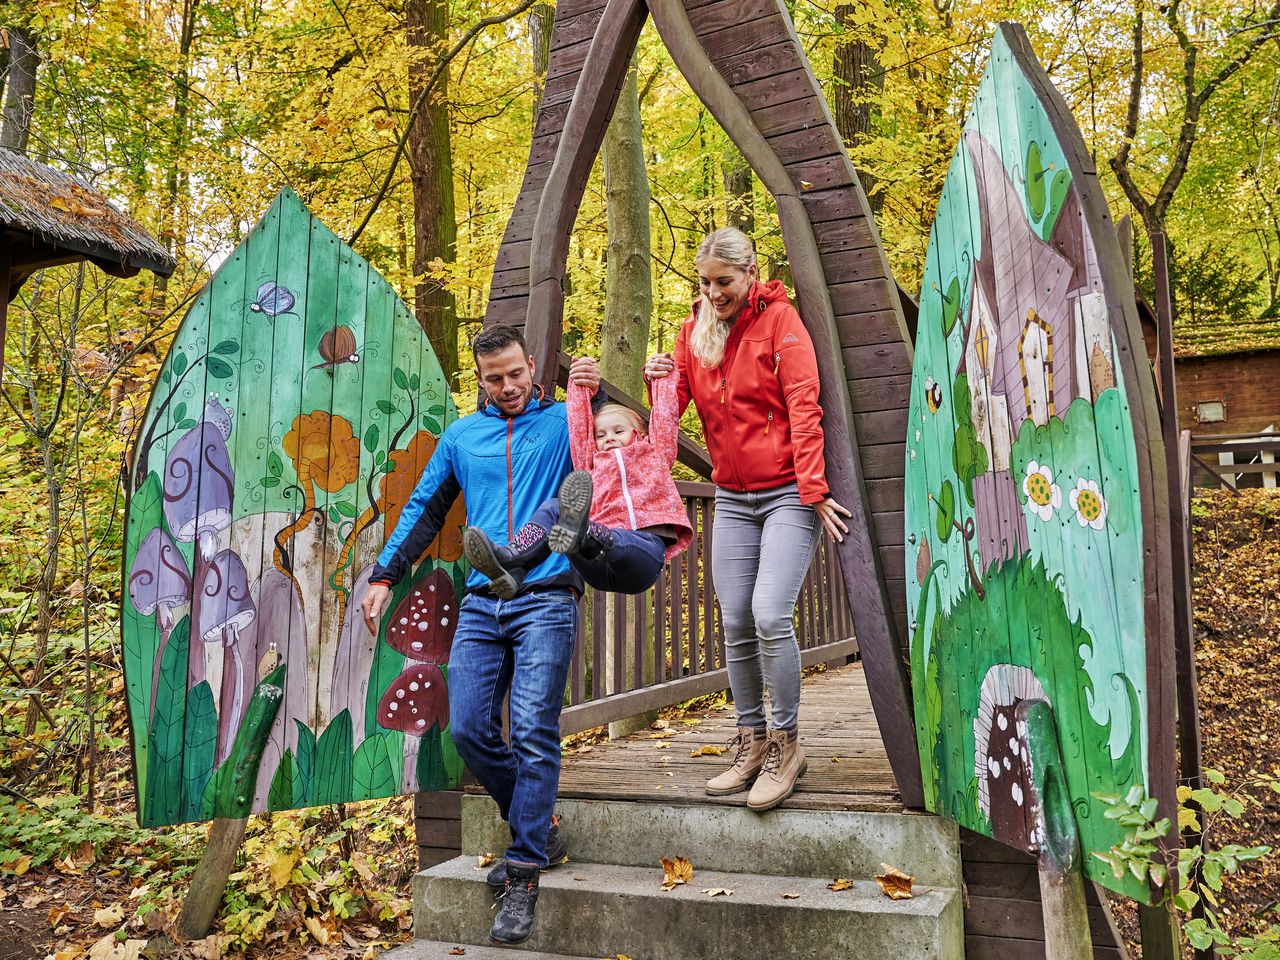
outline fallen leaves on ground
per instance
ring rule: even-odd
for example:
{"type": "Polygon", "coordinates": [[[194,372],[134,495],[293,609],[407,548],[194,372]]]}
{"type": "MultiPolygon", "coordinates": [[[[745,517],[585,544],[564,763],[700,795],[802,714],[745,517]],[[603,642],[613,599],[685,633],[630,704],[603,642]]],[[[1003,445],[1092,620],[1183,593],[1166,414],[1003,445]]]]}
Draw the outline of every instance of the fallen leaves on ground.
{"type": "Polygon", "coordinates": [[[912,889],[913,877],[885,863],[880,863],[884,873],[874,877],[882,890],[890,899],[897,900],[913,898],[912,889]]]}
{"type": "Polygon", "coordinates": [[[496,856],[491,853],[486,853],[477,856],[477,867],[482,868],[492,865],[496,861],[496,856]]]}
{"type": "Polygon", "coordinates": [[[123,907],[119,904],[115,904],[101,909],[95,910],[93,917],[95,924],[103,928],[109,928],[118,926],[123,920],[124,914],[123,907]]]}
{"type": "Polygon", "coordinates": [[[664,879],[661,887],[662,891],[668,891],[679,885],[689,882],[693,875],[693,867],[689,860],[680,856],[672,858],[662,858],[661,863],[664,873],[664,879]]]}
{"type": "Polygon", "coordinates": [[[449,952],[450,955],[459,956],[465,955],[466,952],[464,948],[460,947],[453,947],[449,952]]]}
{"type": "Polygon", "coordinates": [[[668,720],[664,719],[658,719],[652,723],[651,727],[656,730],[664,730],[669,728],[670,724],[668,720]]]}
{"type": "Polygon", "coordinates": [[[732,889],[720,887],[702,889],[702,892],[710,897],[725,896],[731,896],[735,893],[732,889]]]}
{"type": "Polygon", "coordinates": [[[668,728],[653,732],[649,736],[649,738],[655,740],[673,737],[677,735],[677,731],[668,728]]]}
{"type": "Polygon", "coordinates": [[[854,885],[853,881],[845,878],[836,878],[832,883],[828,884],[828,889],[834,891],[842,891],[851,889],[854,885]]]}
{"type": "Polygon", "coordinates": [[[782,899],[791,900],[799,899],[800,895],[796,893],[785,892],[780,895],[782,899]]]}
{"type": "Polygon", "coordinates": [[[690,757],[711,756],[718,756],[726,753],[726,748],[722,746],[710,745],[705,745],[698,748],[690,753],[690,757]]]}

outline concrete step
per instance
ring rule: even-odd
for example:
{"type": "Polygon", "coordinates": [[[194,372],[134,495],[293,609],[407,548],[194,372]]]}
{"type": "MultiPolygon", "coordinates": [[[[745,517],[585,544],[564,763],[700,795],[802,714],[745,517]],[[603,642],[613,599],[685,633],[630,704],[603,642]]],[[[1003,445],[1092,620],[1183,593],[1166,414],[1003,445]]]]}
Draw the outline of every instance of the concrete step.
{"type": "MultiPolygon", "coordinates": [[[[637,960],[740,960],[744,955],[778,960],[851,955],[914,960],[960,960],[963,956],[962,899],[957,888],[918,886],[912,900],[890,901],[874,882],[856,882],[851,890],[829,891],[827,879],[735,873],[696,867],[691,883],[663,892],[661,869],[578,862],[542,874],[535,930],[524,948],[578,956],[611,957],[621,953],[637,960]],[[705,889],[732,889],[732,895],[708,896],[705,889]]],[[[462,856],[417,874],[414,882],[415,936],[433,941],[485,942],[494,916],[494,902],[473,856],[462,856]]]]}
{"type": "MultiPolygon", "coordinates": [[[[915,877],[920,884],[959,888],[962,880],[958,830],[954,823],[929,814],[790,810],[782,807],[761,815],[745,808],[710,804],[684,805],[614,801],[560,799],[556,807],[572,861],[655,868],[663,857],[684,856],[699,870],[748,870],[779,876],[871,880],[885,862],[915,877]]],[[[467,795],[462,798],[462,853],[473,857],[490,852],[500,857],[510,843],[509,829],[499,816],[496,804],[486,795],[467,795]]]]}
{"type": "MultiPolygon", "coordinates": [[[[458,957],[464,957],[468,960],[512,960],[511,948],[488,945],[483,946],[465,943],[442,941],[415,940],[379,954],[379,960],[454,960],[458,957]]],[[[520,952],[520,960],[587,960],[589,959],[529,950],[520,952]]],[[[488,931],[482,931],[486,936],[488,931]]]]}

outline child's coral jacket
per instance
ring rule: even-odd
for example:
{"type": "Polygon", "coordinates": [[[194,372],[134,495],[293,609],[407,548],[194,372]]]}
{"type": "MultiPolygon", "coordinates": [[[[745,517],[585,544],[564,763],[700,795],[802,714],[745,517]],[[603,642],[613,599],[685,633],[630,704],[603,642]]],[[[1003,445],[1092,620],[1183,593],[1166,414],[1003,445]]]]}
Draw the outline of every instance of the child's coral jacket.
{"type": "Polygon", "coordinates": [[[676,412],[677,377],[673,375],[655,383],[652,389],[652,408],[648,437],[640,437],[628,446],[602,451],[596,449],[594,419],[590,405],[591,393],[586,387],[571,383],[568,388],[567,411],[572,461],[575,468],[589,470],[593,481],[593,497],[590,519],[603,525],[634,530],[654,526],[671,526],[677,533],[677,542],[666,550],[667,560],[683,551],[692,540],[692,526],[671,474],[677,451],[678,423],[676,412]]]}

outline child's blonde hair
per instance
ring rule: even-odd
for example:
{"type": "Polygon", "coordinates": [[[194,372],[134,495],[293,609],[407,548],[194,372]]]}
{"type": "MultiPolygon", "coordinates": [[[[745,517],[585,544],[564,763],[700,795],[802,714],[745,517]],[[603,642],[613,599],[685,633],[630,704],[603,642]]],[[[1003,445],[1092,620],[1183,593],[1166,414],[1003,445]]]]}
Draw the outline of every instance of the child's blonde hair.
{"type": "Polygon", "coordinates": [[[615,414],[620,415],[630,423],[636,431],[643,435],[648,435],[648,424],[644,417],[634,410],[624,405],[616,403],[607,403],[594,413],[594,419],[606,414],[615,414]]]}
{"type": "MultiPolygon", "coordinates": [[[[690,350],[706,368],[713,368],[721,364],[731,325],[718,319],[709,297],[704,294],[700,297],[695,323],[689,341],[690,350]]],[[[706,237],[697,250],[694,262],[699,264],[710,259],[715,259],[746,272],[758,260],[751,239],[742,231],[732,227],[726,227],[714,231],[706,237]]]]}

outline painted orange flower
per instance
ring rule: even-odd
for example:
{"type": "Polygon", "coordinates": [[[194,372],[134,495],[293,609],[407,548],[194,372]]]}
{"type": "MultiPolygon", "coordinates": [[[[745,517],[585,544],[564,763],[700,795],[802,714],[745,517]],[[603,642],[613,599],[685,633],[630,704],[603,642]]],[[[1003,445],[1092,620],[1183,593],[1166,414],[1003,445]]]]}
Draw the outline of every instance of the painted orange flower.
{"type": "Polygon", "coordinates": [[[282,448],[292,460],[299,479],[305,486],[308,479],[325,492],[335,493],[358,478],[360,465],[360,445],[352,430],[351,424],[343,417],[330,415],[327,411],[318,410],[296,416],[290,430],[283,439],[282,448]]]}
{"type": "MultiPolygon", "coordinates": [[[[382,490],[385,506],[384,540],[390,538],[437,444],[437,438],[428,431],[418,431],[405,449],[392,450],[388,457],[395,467],[383,480],[382,490]]],[[[440,531],[424,555],[434,557],[445,562],[457,560],[462,555],[462,533],[466,520],[464,499],[459,496],[448,514],[440,531]]]]}

